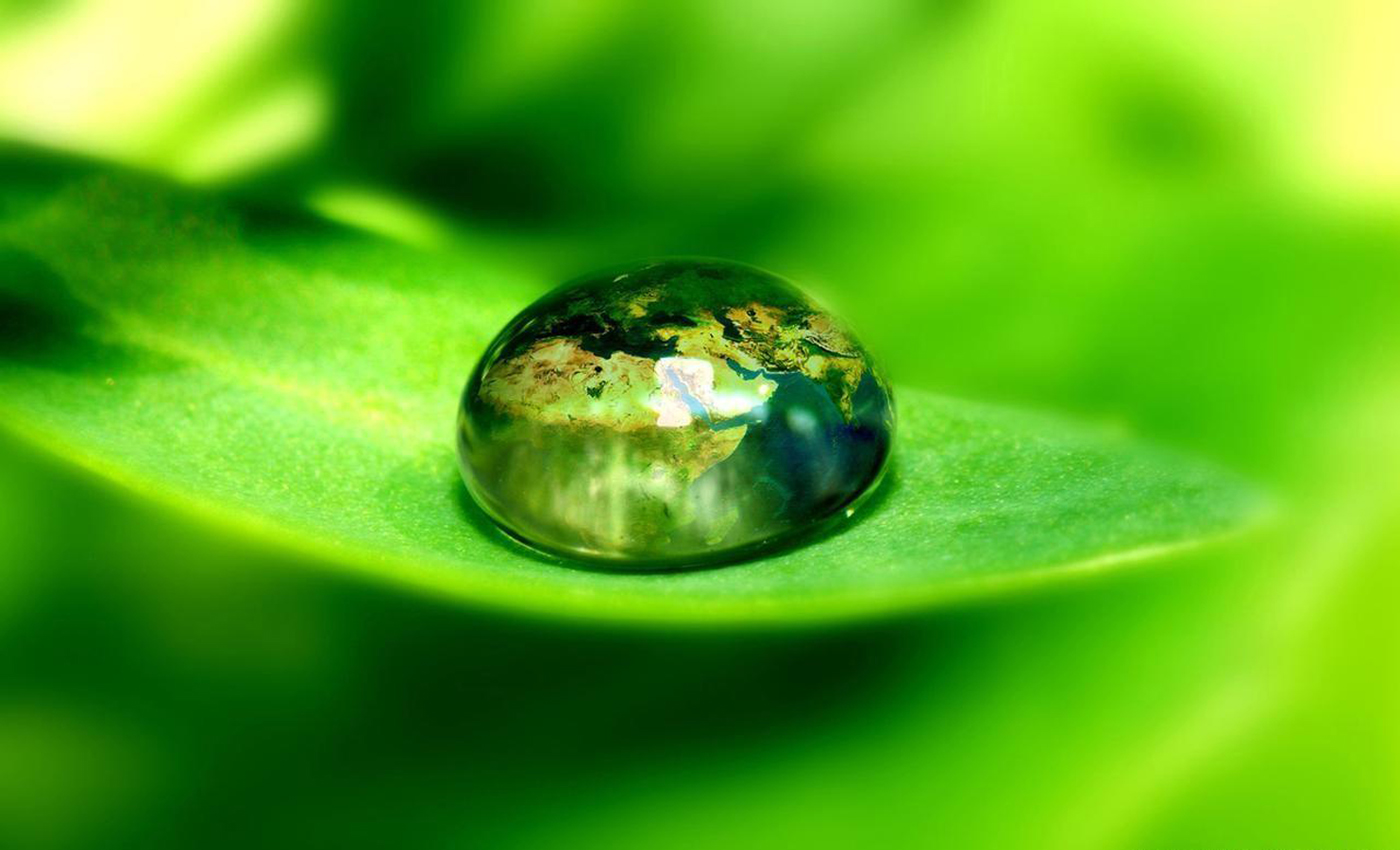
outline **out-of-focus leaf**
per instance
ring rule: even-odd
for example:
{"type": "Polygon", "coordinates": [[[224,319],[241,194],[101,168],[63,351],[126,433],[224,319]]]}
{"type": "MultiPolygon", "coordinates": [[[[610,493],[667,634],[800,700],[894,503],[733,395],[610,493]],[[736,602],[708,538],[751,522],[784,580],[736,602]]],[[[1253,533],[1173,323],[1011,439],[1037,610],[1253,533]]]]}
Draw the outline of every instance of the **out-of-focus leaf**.
{"type": "Polygon", "coordinates": [[[478,604],[604,618],[685,621],[780,621],[821,619],[918,606],[1151,556],[1229,533],[1251,517],[1257,501],[1239,482],[1197,463],[1047,417],[912,391],[902,392],[895,472],[859,520],[840,533],[769,559],[705,571],[643,575],[603,574],[544,559],[506,540],[471,506],[457,477],[451,431],[459,385],[497,328],[548,286],[476,251],[430,255],[312,220],[192,194],[143,177],[50,164],[43,168],[11,166],[29,178],[8,182],[0,209],[0,414],[14,429],[74,461],[142,492],[316,555],[321,562],[478,604]]]}

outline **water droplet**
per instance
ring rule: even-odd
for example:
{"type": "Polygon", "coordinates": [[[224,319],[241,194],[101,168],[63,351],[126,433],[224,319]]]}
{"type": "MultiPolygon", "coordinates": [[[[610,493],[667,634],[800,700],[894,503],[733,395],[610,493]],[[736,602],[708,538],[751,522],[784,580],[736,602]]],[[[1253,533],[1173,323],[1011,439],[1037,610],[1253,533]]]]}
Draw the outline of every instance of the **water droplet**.
{"type": "Polygon", "coordinates": [[[888,385],[865,351],[840,322],[778,276],[749,266],[718,260],[680,258],[650,261],[585,276],[549,293],[512,320],[489,347],[466,385],[458,418],[458,445],[463,477],[474,500],[506,531],[532,547],[625,570],[703,565],[748,556],[792,540],[828,521],[852,517],[858,501],[875,487],[889,455],[895,421],[888,385]]]}

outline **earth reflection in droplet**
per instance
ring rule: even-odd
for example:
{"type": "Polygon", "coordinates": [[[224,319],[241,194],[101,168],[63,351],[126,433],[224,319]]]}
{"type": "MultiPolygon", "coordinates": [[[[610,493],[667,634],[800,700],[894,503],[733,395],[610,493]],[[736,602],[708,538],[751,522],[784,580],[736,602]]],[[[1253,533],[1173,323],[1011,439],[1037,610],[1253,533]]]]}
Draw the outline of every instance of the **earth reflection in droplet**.
{"type": "Polygon", "coordinates": [[[681,258],[648,261],[589,275],[558,288],[523,311],[495,338],[467,383],[458,417],[458,447],[463,477],[474,500],[506,531],[532,547],[618,569],[644,570],[703,565],[737,559],[792,541],[830,520],[845,519],[878,482],[892,448],[894,416],[889,386],[868,355],[842,324],[781,278],[753,267],[720,260],[681,258]]]}

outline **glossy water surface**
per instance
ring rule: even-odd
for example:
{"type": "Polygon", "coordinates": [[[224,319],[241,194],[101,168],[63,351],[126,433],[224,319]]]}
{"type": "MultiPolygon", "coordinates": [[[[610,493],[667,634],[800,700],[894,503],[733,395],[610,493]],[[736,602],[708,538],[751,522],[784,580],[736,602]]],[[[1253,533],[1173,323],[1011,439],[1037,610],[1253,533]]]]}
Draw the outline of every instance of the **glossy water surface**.
{"type": "Polygon", "coordinates": [[[458,419],[458,443],[463,477],[475,501],[505,530],[533,547],[624,569],[673,568],[734,559],[801,536],[828,520],[851,516],[858,500],[875,486],[890,454],[894,412],[887,383],[845,326],[781,278],[750,266],[718,260],[681,258],[648,261],[586,276],[545,295],[510,322],[489,348],[465,387],[458,419]]]}

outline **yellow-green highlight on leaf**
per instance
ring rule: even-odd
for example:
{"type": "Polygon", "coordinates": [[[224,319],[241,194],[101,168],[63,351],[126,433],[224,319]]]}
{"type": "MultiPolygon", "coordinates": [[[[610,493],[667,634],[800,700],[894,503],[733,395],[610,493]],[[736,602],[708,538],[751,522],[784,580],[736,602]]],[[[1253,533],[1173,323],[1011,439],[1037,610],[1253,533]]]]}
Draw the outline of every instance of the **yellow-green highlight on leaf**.
{"type": "Polygon", "coordinates": [[[897,393],[901,421],[893,472],[860,519],[843,531],[764,560],[693,572],[635,575],[598,573],[536,555],[505,538],[470,504],[456,473],[452,426],[460,386],[495,331],[550,284],[460,252],[427,253],[305,217],[229,203],[143,177],[53,162],[34,164],[12,158],[0,164],[0,176],[21,175],[0,188],[0,417],[11,429],[67,458],[154,498],[315,555],[323,564],[484,606],[610,620],[702,623],[811,621],[905,610],[1153,557],[1232,534],[1257,517],[1260,501],[1246,486],[1206,465],[1047,416],[907,390],[897,393]]]}

